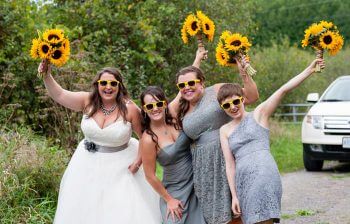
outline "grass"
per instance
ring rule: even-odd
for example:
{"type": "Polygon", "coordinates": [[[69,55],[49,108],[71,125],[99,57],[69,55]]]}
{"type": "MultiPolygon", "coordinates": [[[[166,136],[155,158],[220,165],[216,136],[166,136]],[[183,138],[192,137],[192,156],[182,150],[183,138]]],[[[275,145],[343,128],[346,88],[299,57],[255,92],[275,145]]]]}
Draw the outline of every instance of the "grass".
{"type": "Polygon", "coordinates": [[[280,123],[273,120],[270,127],[271,135],[270,139],[271,151],[272,154],[275,159],[281,173],[291,172],[298,170],[303,169],[302,149],[301,136],[301,124],[280,123]]]}

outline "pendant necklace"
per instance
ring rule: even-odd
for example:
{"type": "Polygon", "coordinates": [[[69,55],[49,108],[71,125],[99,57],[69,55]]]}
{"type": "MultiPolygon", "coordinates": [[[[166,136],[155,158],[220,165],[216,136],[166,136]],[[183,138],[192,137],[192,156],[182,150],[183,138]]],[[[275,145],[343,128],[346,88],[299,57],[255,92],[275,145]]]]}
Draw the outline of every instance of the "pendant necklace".
{"type": "Polygon", "coordinates": [[[117,105],[112,106],[110,109],[105,108],[105,107],[102,103],[100,107],[104,115],[106,116],[112,113],[117,107],[117,105]]]}

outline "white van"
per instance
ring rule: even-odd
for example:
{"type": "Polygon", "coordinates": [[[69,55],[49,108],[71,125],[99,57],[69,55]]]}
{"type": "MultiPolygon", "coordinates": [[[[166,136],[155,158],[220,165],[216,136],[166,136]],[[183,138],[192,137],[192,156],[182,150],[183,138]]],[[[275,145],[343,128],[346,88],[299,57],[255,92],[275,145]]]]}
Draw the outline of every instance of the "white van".
{"type": "Polygon", "coordinates": [[[336,79],[325,91],[319,99],[318,93],[310,93],[307,97],[307,101],[316,103],[311,108],[303,120],[302,127],[303,159],[306,170],[311,171],[318,171],[322,169],[324,159],[325,160],[329,160],[350,161],[350,76],[343,76],[336,79]]]}

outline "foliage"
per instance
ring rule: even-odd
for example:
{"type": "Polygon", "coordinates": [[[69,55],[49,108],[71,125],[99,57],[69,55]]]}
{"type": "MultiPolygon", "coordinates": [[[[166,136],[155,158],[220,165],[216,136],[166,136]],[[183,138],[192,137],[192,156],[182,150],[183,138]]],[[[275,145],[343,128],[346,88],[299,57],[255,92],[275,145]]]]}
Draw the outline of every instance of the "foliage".
{"type": "Polygon", "coordinates": [[[20,128],[18,131],[1,132],[0,143],[0,198],[0,217],[1,223],[51,223],[56,207],[59,182],[68,161],[69,155],[56,147],[47,147],[47,143],[43,137],[39,137],[33,134],[32,130],[20,128]]]}
{"type": "Polygon", "coordinates": [[[256,25],[255,39],[254,43],[257,43],[262,46],[271,46],[273,43],[280,42],[287,37],[292,45],[296,45],[301,46],[301,41],[304,35],[304,30],[311,24],[323,20],[331,21],[337,25],[342,35],[344,35],[345,41],[350,38],[350,25],[348,22],[350,6],[350,1],[334,0],[312,0],[308,1],[300,0],[276,0],[272,1],[268,0],[256,0],[257,4],[257,9],[253,19],[256,25]]]}

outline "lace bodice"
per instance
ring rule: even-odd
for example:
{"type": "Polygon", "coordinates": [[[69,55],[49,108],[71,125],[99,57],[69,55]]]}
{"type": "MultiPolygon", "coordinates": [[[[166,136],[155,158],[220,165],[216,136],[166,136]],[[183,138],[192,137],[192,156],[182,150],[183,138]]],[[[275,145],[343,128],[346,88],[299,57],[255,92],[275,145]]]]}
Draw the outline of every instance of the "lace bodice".
{"type": "Polygon", "coordinates": [[[102,129],[101,129],[93,118],[89,118],[85,115],[84,115],[81,122],[81,128],[83,132],[86,140],[93,142],[98,145],[110,147],[115,147],[123,145],[129,142],[132,134],[132,128],[130,122],[125,122],[122,120],[118,120],[113,123],[102,129]]]}

